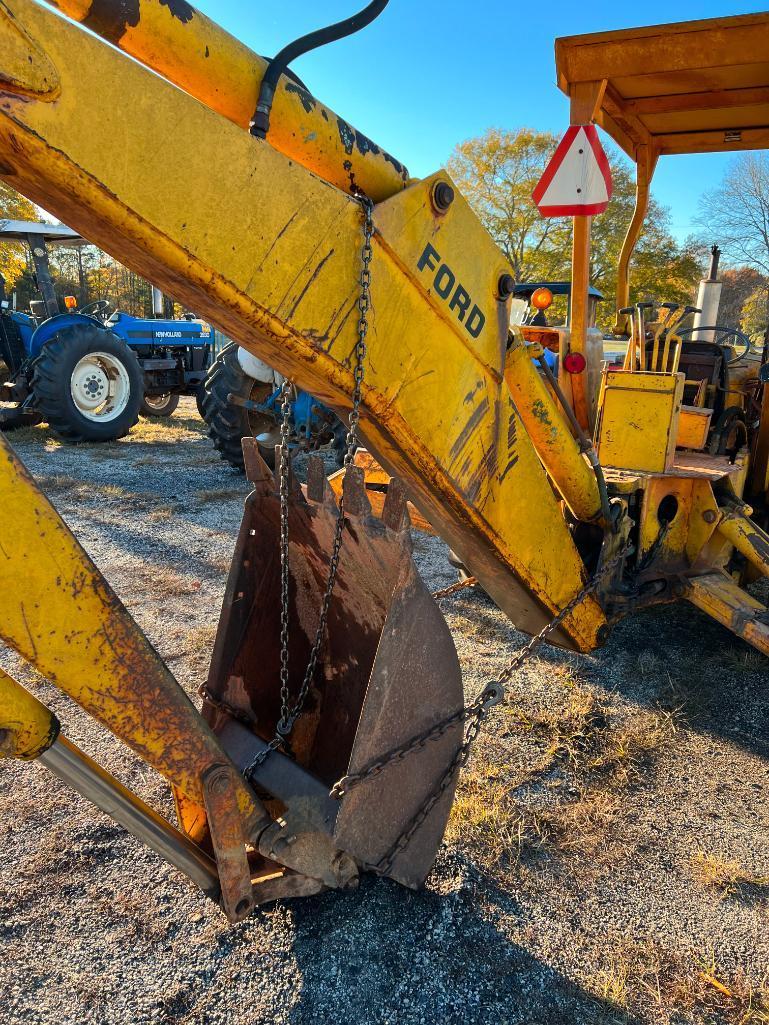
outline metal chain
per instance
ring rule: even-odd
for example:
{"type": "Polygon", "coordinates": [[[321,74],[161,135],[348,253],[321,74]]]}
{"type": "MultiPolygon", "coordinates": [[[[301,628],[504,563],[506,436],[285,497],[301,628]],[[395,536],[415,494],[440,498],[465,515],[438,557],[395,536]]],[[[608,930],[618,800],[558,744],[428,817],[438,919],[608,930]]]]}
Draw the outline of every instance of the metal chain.
{"type": "Polygon", "coordinates": [[[638,563],[632,575],[635,578],[641,575],[653,562],[664,542],[671,528],[672,521],[663,521],[660,526],[657,536],[655,540],[648,550],[646,554],[638,563]]]}
{"type": "MultiPolygon", "coordinates": [[[[290,393],[293,386],[285,381],[282,392],[281,459],[280,465],[281,563],[281,714],[273,740],[247,767],[244,774],[248,780],[256,768],[263,763],[272,751],[284,746],[303,710],[314,676],[319,654],[324,641],[330,604],[335,586],[344,532],[344,494],[340,496],[326,586],[322,600],[316,633],[301,686],[295,701],[291,704],[288,684],[289,644],[289,470],[288,435],[290,428],[290,393]]],[[[353,465],[356,448],[367,350],[368,314],[371,308],[371,273],[373,225],[373,203],[366,197],[357,197],[364,211],[364,242],[361,252],[361,263],[358,328],[353,375],[352,408],[349,416],[343,465],[345,469],[353,465]]]]}
{"type": "Polygon", "coordinates": [[[289,683],[289,510],[290,464],[289,440],[291,427],[291,399],[294,387],[290,381],[284,380],[281,391],[281,409],[282,415],[280,431],[281,441],[280,470],[279,474],[280,514],[281,599],[280,666],[281,719],[278,725],[278,734],[282,734],[281,726],[285,723],[290,698],[289,683]]]}
{"type": "Polygon", "coordinates": [[[504,685],[523,664],[534,655],[544,642],[600,583],[603,579],[617,568],[630,552],[632,546],[626,545],[617,555],[604,565],[588,584],[536,635],[530,639],[527,645],[513,656],[500,674],[499,679],[488,684],[474,700],[462,709],[374,761],[355,773],[348,774],[337,782],[329,793],[332,798],[340,799],[361,783],[379,774],[388,767],[443,736],[454,726],[462,722],[466,723],[463,741],[437,785],[390,848],[374,867],[380,873],[387,874],[400,851],[405,850],[413,837],[451,784],[456,772],[466,764],[483,723],[494,706],[505,701],[504,685]]]}

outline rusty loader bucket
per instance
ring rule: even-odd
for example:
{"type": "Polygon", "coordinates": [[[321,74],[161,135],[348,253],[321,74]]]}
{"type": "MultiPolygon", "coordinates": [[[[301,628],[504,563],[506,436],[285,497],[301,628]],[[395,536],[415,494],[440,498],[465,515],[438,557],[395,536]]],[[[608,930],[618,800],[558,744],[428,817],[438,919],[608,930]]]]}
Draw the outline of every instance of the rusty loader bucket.
{"type": "MultiPolygon", "coordinates": [[[[263,800],[274,822],[261,835],[252,862],[256,902],[281,894],[304,894],[356,884],[360,870],[373,869],[411,887],[420,886],[429,871],[442,838],[453,797],[454,775],[426,816],[424,807],[449,772],[462,740],[462,720],[416,751],[381,768],[377,764],[383,756],[462,710],[463,703],[461,675],[453,642],[445,621],[413,565],[405,497],[397,481],[389,488],[381,519],[372,515],[360,468],[350,467],[344,483],[344,533],[323,645],[300,716],[279,747],[275,738],[286,706],[297,702],[316,633],[339,510],[320,459],[312,458],[305,490],[291,479],[288,508],[289,544],[288,695],[281,695],[281,523],[278,485],[252,442],[245,440],[247,472],[254,488],[248,499],[227,587],[208,680],[203,690],[203,713],[223,747],[263,800]],[[347,779],[339,798],[330,795],[335,783],[347,779]]],[[[195,823],[185,822],[193,836],[195,823]]]]}

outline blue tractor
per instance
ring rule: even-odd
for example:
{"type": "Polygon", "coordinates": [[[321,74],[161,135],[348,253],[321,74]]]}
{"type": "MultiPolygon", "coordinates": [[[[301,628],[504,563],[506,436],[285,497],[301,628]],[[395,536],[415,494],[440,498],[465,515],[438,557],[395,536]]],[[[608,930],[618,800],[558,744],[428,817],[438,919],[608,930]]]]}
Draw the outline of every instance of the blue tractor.
{"type": "Polygon", "coordinates": [[[45,421],[60,438],[73,442],[110,441],[125,435],[142,415],[150,417],[170,416],[182,394],[196,394],[201,389],[213,354],[213,332],[209,324],[191,317],[181,320],[137,318],[121,312],[111,313],[108,301],[100,299],[77,310],[72,296],[65,299],[68,311],[61,314],[50,275],[46,243],[84,244],[83,238],[63,226],[7,221],[0,228],[0,238],[28,241],[35,266],[36,282],[42,298],[31,303],[29,315],[12,309],[4,294],[0,295],[0,356],[7,367],[7,379],[0,387],[0,401],[15,403],[0,410],[0,427],[6,429],[45,421]]]}
{"type": "MultiPolygon", "coordinates": [[[[208,371],[199,402],[200,411],[207,425],[209,435],[221,457],[242,472],[244,464],[241,442],[243,437],[255,437],[261,454],[270,467],[275,467],[275,449],[280,442],[282,376],[265,363],[233,342],[224,347],[208,371]]],[[[292,457],[299,452],[325,450],[331,453],[337,465],[341,465],[344,456],[347,428],[331,410],[308,393],[294,387],[291,399],[289,450],[292,457]]]]}

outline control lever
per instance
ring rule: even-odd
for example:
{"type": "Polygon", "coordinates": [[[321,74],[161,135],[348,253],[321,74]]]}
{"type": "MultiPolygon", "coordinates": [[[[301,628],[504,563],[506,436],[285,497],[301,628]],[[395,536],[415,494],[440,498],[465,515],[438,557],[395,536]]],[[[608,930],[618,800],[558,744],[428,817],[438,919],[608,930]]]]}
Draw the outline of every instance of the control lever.
{"type": "Polygon", "coordinates": [[[639,359],[639,368],[642,372],[646,370],[646,353],[645,349],[646,337],[646,322],[645,311],[654,309],[654,303],[650,301],[636,303],[636,313],[639,359]]]}

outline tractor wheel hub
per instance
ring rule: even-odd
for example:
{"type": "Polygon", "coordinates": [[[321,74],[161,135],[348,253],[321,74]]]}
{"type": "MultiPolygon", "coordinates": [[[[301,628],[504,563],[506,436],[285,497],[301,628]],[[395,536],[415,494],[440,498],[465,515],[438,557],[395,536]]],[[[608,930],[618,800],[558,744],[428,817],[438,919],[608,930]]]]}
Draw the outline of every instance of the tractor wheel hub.
{"type": "Polygon", "coordinates": [[[125,408],[130,395],[130,382],[125,368],[120,360],[110,354],[102,352],[95,352],[84,356],[73,369],[70,382],[70,391],[75,406],[82,415],[91,420],[107,421],[115,419],[125,408]]]}

